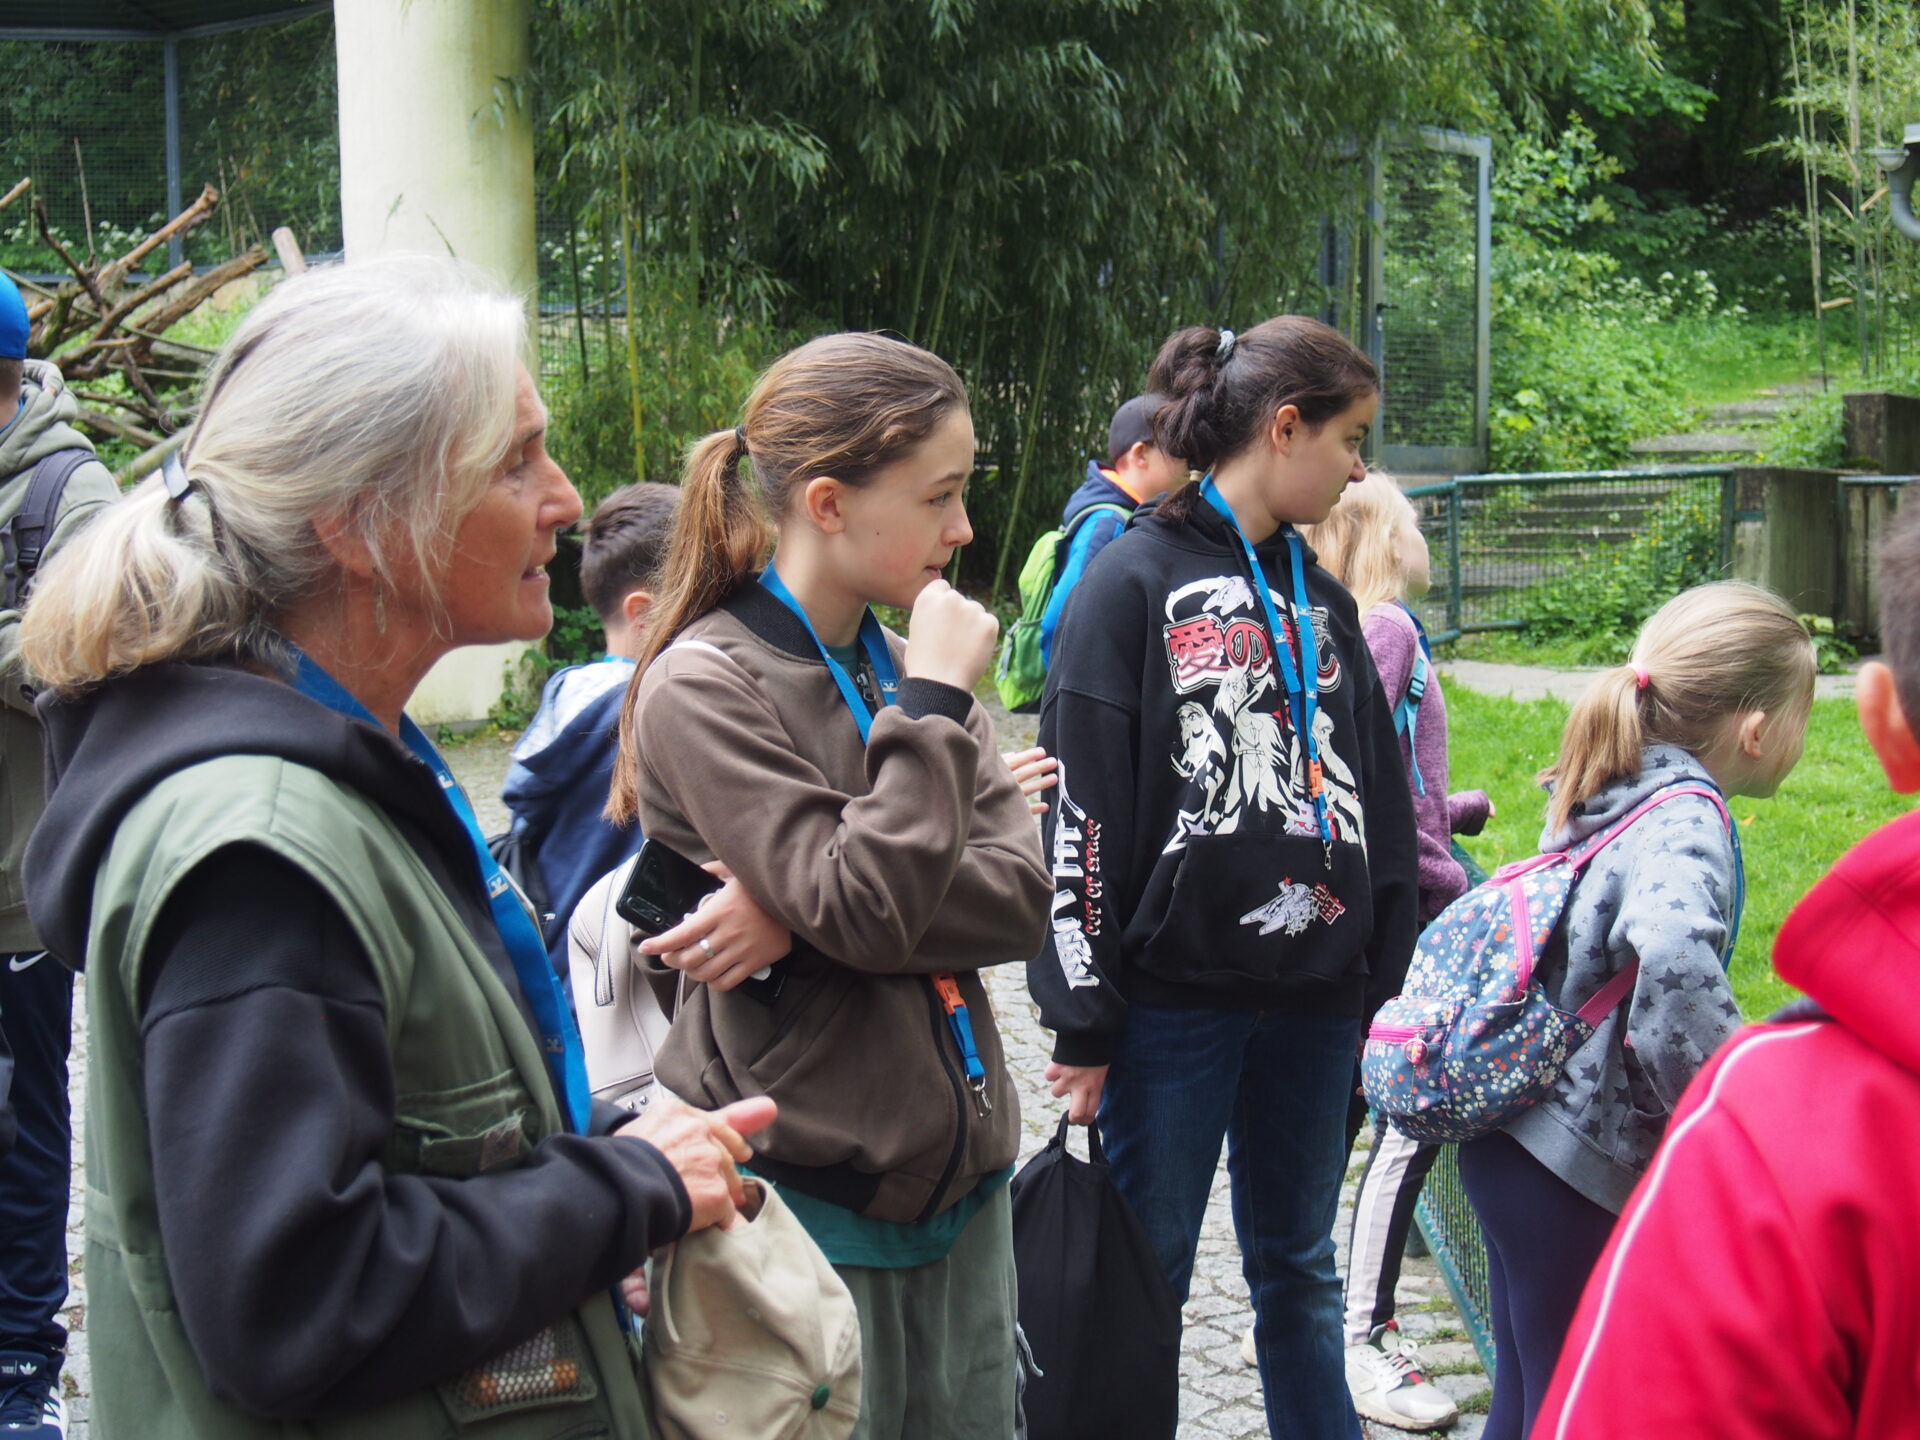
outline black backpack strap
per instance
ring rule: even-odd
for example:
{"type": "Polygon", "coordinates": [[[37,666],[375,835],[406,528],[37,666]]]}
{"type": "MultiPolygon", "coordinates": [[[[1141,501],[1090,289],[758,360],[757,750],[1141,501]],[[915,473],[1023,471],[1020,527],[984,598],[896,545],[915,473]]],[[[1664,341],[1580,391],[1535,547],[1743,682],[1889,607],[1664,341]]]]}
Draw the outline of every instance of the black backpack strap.
{"type": "Polygon", "coordinates": [[[21,508],[5,525],[0,538],[0,549],[4,550],[5,606],[10,609],[21,608],[55,525],[65,489],[74,472],[97,458],[92,449],[72,448],[51,453],[41,458],[30,474],[21,508]]]}

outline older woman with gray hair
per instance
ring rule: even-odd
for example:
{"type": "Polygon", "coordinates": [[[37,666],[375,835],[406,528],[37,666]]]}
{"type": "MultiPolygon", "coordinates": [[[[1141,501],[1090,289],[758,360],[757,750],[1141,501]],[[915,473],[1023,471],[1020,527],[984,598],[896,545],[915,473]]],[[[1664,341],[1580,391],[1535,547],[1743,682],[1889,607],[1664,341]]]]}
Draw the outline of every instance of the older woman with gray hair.
{"type": "Polygon", "coordinates": [[[705,1116],[669,1101],[638,1120],[593,1113],[572,1025],[529,912],[487,855],[465,796],[402,706],[431,665],[454,647],[539,638],[552,623],[545,567],[581,502],[544,446],[545,415],[524,365],[522,308],[443,260],[337,266],[287,280],[247,316],[214,364],[185,458],[114,506],[43,572],[25,623],[24,654],[39,682],[55,791],[26,859],[30,907],[55,955],[90,972],[87,1260],[95,1413],[105,1433],[146,1437],[646,1435],[646,1414],[615,1290],[643,1305],[637,1271],[653,1248],[733,1215],[746,1136],[773,1118],[764,1099],[705,1116]]]}

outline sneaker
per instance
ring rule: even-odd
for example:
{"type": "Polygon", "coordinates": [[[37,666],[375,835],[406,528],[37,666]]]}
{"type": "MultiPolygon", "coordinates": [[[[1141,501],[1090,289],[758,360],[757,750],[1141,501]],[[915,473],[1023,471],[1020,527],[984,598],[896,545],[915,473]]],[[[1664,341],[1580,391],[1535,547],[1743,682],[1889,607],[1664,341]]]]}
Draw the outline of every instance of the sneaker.
{"type": "Polygon", "coordinates": [[[1247,1367],[1258,1368],[1258,1356],[1255,1340],[1255,1327],[1249,1326],[1243,1335],[1240,1346],[1240,1354],[1247,1367]]]}
{"type": "Polygon", "coordinates": [[[0,1350],[0,1436],[8,1440],[65,1440],[66,1412],[58,1381],[65,1354],[31,1349],[0,1350]]]}
{"type": "Polygon", "coordinates": [[[1355,1408],[1362,1417],[1407,1430],[1433,1430],[1451,1426],[1459,1414],[1454,1403],[1421,1373],[1416,1345],[1400,1337],[1392,1321],[1374,1331],[1368,1342],[1348,1346],[1346,1352],[1346,1377],[1355,1408]]]}

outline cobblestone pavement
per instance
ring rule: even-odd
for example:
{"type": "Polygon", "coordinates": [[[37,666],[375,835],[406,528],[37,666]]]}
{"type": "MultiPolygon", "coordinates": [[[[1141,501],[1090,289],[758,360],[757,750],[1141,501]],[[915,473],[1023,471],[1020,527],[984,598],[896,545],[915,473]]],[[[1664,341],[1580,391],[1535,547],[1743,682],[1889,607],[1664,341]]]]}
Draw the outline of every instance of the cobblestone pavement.
{"type": "MultiPolygon", "coordinates": [[[[1224,1160],[1217,1172],[1203,1230],[1190,1299],[1185,1310],[1179,1432],[1183,1440],[1223,1440],[1267,1436],[1257,1373],[1245,1366],[1239,1354],[1240,1338],[1252,1320],[1230,1216],[1224,1160]]],[[[1485,1396],[1486,1380],[1433,1261],[1410,1259],[1404,1267],[1400,1293],[1402,1327],[1419,1342],[1434,1382],[1459,1401],[1485,1396]]],[[[1022,968],[1008,965],[990,973],[989,991],[1005,1038],[1008,1063],[1020,1089],[1024,1132],[1022,1162],[1049,1139],[1060,1113],[1042,1078],[1051,1045],[1027,996],[1022,968]]],[[[84,1000],[78,995],[72,1087],[76,1118],[74,1186],[69,1242],[74,1289],[64,1316],[71,1332],[65,1387],[69,1399],[73,1440],[86,1438],[90,1372],[86,1345],[84,1288],[80,1268],[83,1181],[81,1121],[86,1071],[84,1000]]],[[[507,762],[508,745],[492,739],[453,745],[447,755],[488,831],[504,827],[505,816],[497,798],[507,762]]],[[[1032,744],[1033,719],[995,714],[1008,748],[1032,744]]],[[[1343,1268],[1352,1191],[1361,1156],[1357,1153],[1343,1200],[1337,1239],[1343,1268]]],[[[1451,1434],[1476,1440],[1484,1422],[1479,1414],[1465,1414],[1451,1434]]],[[[1375,1440],[1404,1433],[1375,1426],[1375,1440]]]]}

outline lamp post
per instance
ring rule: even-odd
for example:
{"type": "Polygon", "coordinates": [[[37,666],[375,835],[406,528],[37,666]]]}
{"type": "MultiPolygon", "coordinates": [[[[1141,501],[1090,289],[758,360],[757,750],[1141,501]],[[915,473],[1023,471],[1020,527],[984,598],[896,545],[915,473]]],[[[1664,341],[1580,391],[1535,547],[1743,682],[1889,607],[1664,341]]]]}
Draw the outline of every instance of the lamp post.
{"type": "Polygon", "coordinates": [[[1912,202],[1912,192],[1916,176],[1920,176],[1920,123],[1905,126],[1902,148],[1871,151],[1874,159],[1886,175],[1893,224],[1907,238],[1920,241],[1920,218],[1915,215],[1912,202]]]}

